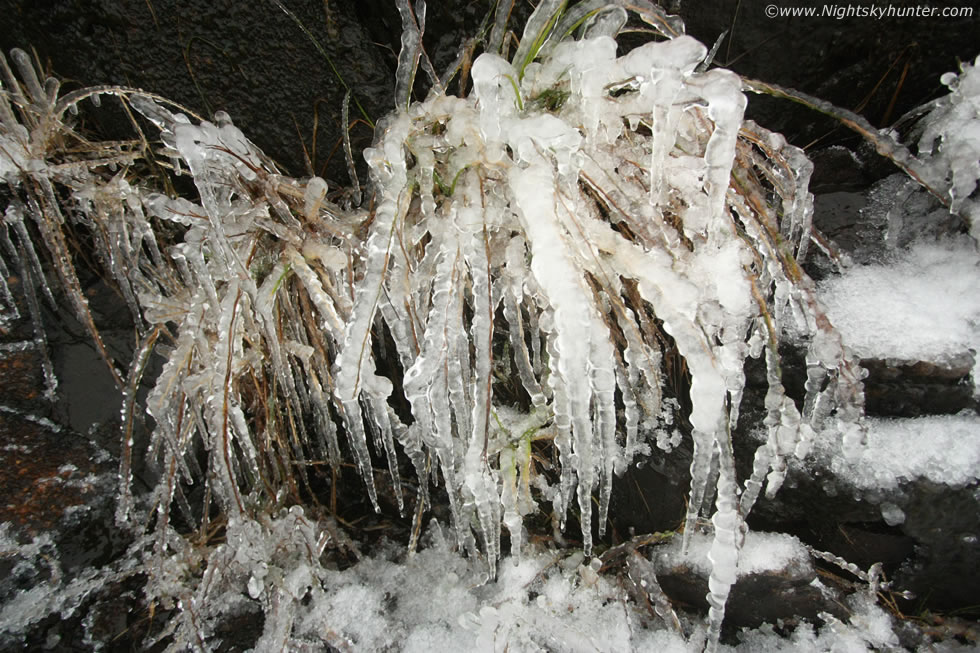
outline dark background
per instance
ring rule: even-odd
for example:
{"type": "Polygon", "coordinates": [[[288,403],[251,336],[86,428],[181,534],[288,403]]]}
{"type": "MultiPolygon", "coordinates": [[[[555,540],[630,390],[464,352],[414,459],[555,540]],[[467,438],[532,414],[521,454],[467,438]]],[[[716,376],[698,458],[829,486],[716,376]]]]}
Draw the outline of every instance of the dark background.
{"type": "MultiPolygon", "coordinates": [[[[244,133],[293,175],[320,174],[338,185],[348,181],[339,144],[341,104],[344,90],[327,59],[274,0],[0,0],[0,48],[7,53],[13,46],[36,52],[44,67],[64,80],[64,88],[110,83],[142,88],[168,97],[206,117],[225,109],[244,133]]],[[[763,0],[661,0],[685,19],[689,33],[709,45],[728,29],[715,61],[744,75],[789,86],[859,112],[877,126],[886,126],[910,109],[945,92],[938,76],[976,58],[979,7],[969,19],[917,18],[766,18],[763,0]]],[[[390,109],[401,27],[394,0],[281,0],[319,43],[372,119],[377,120],[390,109]]],[[[493,0],[445,0],[429,2],[425,46],[440,73],[493,7],[493,0]]],[[[828,119],[784,101],[752,97],[749,116],[813,151],[835,143],[856,146],[858,141],[828,119]]],[[[352,127],[355,151],[371,142],[372,130],[364,123],[352,127]]],[[[512,25],[521,25],[532,5],[526,0],[517,0],[512,25]]],[[[806,6],[804,1],[777,0],[780,7],[806,6]]],[[[111,117],[88,116],[88,120],[111,121],[111,117]]],[[[965,6],[936,1],[935,6],[965,6]]],[[[897,1],[895,7],[916,5],[897,1]]],[[[360,114],[352,105],[351,119],[360,114]]]]}

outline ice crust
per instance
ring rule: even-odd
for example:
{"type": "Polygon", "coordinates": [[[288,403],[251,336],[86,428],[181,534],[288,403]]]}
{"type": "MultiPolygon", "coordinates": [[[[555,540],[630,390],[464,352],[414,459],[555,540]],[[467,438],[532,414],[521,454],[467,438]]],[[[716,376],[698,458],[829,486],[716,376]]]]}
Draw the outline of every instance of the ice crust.
{"type": "MultiPolygon", "coordinates": [[[[145,403],[153,422],[149,451],[163,473],[153,495],[157,538],[153,553],[164,561],[172,552],[170,508],[192,515],[183,487],[202,479],[233,530],[265,532],[252,507],[263,500],[278,505],[305,480],[307,459],[340,466],[339,420],[372,506],[381,511],[374,457],[385,458],[397,510],[405,511],[396,440],[418,475],[417,510],[427,507],[430,482],[445,485],[458,550],[483,553],[490,576],[498,570],[502,526],[509,531],[515,559],[522,555],[523,521],[541,497],[550,502],[560,530],[575,516],[585,555],[591,555],[594,533],[605,535],[613,479],[640,451],[677,442],[663,433],[677,404],[663,400],[667,342],[689,371],[694,450],[685,541],[701,516],[713,521],[707,646],[716,646],[751,503],[740,496],[730,432],[737,426],[745,357],[765,354],[770,361],[767,440],[745,486],[776,492],[785,458],[838,405],[840,423],[855,423],[861,398],[855,375],[829,332],[813,339],[806,406],[802,416],[783,393],[774,351],[786,320],[810,338],[823,328],[813,316],[812,288],[786,274],[791,256],[804,254],[811,202],[803,153],[760,127],[742,123],[745,100],[739,78],[727,70],[697,71],[707,49],[689,36],[648,43],[619,58],[613,37],[623,11],[590,3],[597,11],[580,40],[554,38],[536,61],[529,35],[513,61],[485,52],[472,63],[473,93],[462,99],[434,91],[425,102],[407,103],[424,19],[424,4],[398,3],[406,28],[398,87],[406,103],[378,125],[375,145],[365,151],[375,197],[372,210],[334,219],[324,180],[286,181],[223,112],[197,123],[136,92],[126,102],[159,129],[163,155],[192,175],[200,202],[162,197],[117,177],[102,186],[63,179],[79,212],[111,212],[110,236],[95,245],[142,329],[123,408],[124,419],[133,414],[140,375],[160,330],[176,325],[166,362],[145,403]],[[501,307],[520,380],[535,410],[517,418],[495,395],[495,329],[501,307]],[[785,219],[731,189],[737,156],[769,174],[785,219]],[[405,375],[399,384],[413,412],[407,424],[390,402],[396,385],[375,360],[389,338],[405,375]],[[553,440],[559,466],[552,482],[534,472],[533,441],[553,440]],[[180,226],[183,239],[160,252],[150,218],[180,226]],[[626,433],[617,432],[617,392],[623,397],[626,433]],[[268,388],[257,409],[254,384],[268,388]],[[792,242],[783,250],[771,246],[780,236],[792,242]]],[[[291,630],[287,601],[308,569],[299,565],[271,590],[262,570],[241,581],[249,595],[267,597],[264,647],[277,647],[291,630]]],[[[131,440],[127,435],[120,471],[119,525],[135,529],[145,514],[132,494],[131,440]]],[[[15,205],[4,218],[26,248],[19,260],[52,296],[23,226],[24,211],[15,205]]],[[[54,239],[64,218],[56,209],[35,216],[42,235],[54,239]]],[[[529,25],[547,25],[564,2],[542,2],[529,25]]],[[[63,284],[78,286],[67,252],[56,267],[63,284]]],[[[88,307],[80,290],[72,294],[79,319],[86,322],[88,307]]],[[[159,595],[172,592],[170,572],[158,571],[159,595]]],[[[208,597],[196,594],[179,619],[187,619],[208,597]]],[[[642,13],[654,26],[663,16],[644,2],[642,13]]],[[[212,556],[239,556],[244,549],[231,543],[212,556]]],[[[209,585],[232,572],[209,566],[209,585]]],[[[52,192],[52,178],[43,169],[34,180],[52,192]]],[[[235,559],[245,569],[269,562],[235,559]]]]}
{"type": "MultiPolygon", "coordinates": [[[[662,322],[690,370],[695,451],[687,533],[701,512],[714,449],[719,449],[708,640],[716,643],[744,529],[739,504],[729,432],[741,393],[746,334],[763,328],[748,269],[753,265],[754,253],[735,233],[734,216],[753,222],[749,206],[729,207],[727,197],[745,102],[738,78],[728,71],[694,72],[707,50],[689,36],[645,45],[617,59],[615,40],[602,36],[552,44],[541,63],[525,60],[520,49],[513,63],[492,53],[482,54],[472,65],[473,96],[464,100],[437,95],[394,116],[367,158],[381,196],[366,250],[366,273],[358,285],[336,374],[337,390],[372,499],[374,486],[366,471],[360,404],[388,399],[360,380],[374,378],[373,363],[366,355],[376,310],[386,317],[381,290],[410,288],[407,298],[422,319],[411,334],[395,325],[389,327],[406,369],[404,385],[422,440],[435,454],[446,482],[460,547],[466,547],[474,520],[492,573],[496,565],[502,521],[520,550],[522,510],[516,508],[513,449],[516,433],[494,429],[488,414],[497,412],[490,378],[493,307],[502,299],[494,280],[506,282],[505,315],[516,322],[524,310],[539,321],[548,357],[546,366],[532,365],[523,346],[516,347],[520,377],[535,405],[551,411],[561,467],[560,487],[550,496],[563,528],[568,510],[576,503],[585,553],[591,553],[594,520],[604,533],[613,475],[630,463],[636,441],[665,416],[659,397],[660,369],[640,362],[661,360],[650,331],[637,322],[635,301],[627,300],[622,279],[628,279],[662,322]],[[400,260],[405,249],[391,246],[404,233],[403,220],[414,220],[414,233],[428,236],[422,261],[400,260]],[[570,96],[559,112],[530,111],[535,98],[558,87],[570,96]],[[616,389],[629,396],[627,447],[616,438],[616,389]],[[461,332],[464,304],[472,314],[467,345],[449,336],[461,332]],[[408,194],[415,182],[419,190],[419,216],[409,215],[408,194]],[[613,339],[622,331],[629,333],[621,360],[613,339]],[[621,237],[611,222],[638,232],[635,240],[621,237]],[[623,82],[632,91],[612,98],[607,89],[623,82]],[[487,454],[499,451],[501,470],[486,464],[487,454]],[[652,130],[648,138],[634,131],[641,120],[652,130]],[[438,197],[432,181],[437,169],[443,183],[438,197]],[[684,207],[671,207],[674,197],[684,197],[684,207]],[[597,514],[591,497],[599,490],[597,514]]],[[[786,180],[783,191],[795,203],[784,229],[796,234],[806,222],[810,203],[804,180],[786,180]]],[[[776,321],[801,297],[774,268],[762,272],[767,293],[776,286],[776,321]]],[[[760,467],[792,451],[801,419],[778,420],[782,442],[760,467]]],[[[841,348],[815,352],[813,364],[827,372],[842,367],[841,348]]],[[[543,2],[530,23],[545,21],[552,5],[543,2]]],[[[788,155],[795,151],[783,142],[776,145],[788,155]]],[[[809,401],[814,402],[820,388],[814,383],[809,401]]]]}
{"type": "MultiPolygon", "coordinates": [[[[791,279],[772,246],[777,228],[795,256],[805,254],[813,201],[806,188],[811,166],[801,151],[755,125],[742,142],[745,100],[738,77],[726,70],[696,71],[707,49],[689,36],[642,45],[619,58],[616,42],[596,26],[596,37],[549,42],[541,59],[524,58],[526,40],[513,60],[485,52],[472,65],[473,92],[464,99],[436,93],[387,119],[378,142],[365,153],[379,197],[342,343],[335,388],[369,493],[375,501],[363,426],[387,400],[392,385],[367,382],[379,378],[370,354],[377,316],[386,322],[405,371],[404,388],[415,422],[400,435],[411,455],[430,453],[446,485],[459,548],[480,544],[492,575],[497,566],[501,526],[510,532],[514,555],[520,555],[524,515],[532,511],[534,495],[516,491],[530,479],[528,439],[552,438],[561,465],[557,487],[546,488],[560,526],[576,507],[584,552],[590,555],[594,531],[604,535],[613,479],[646,444],[664,443],[659,428],[674,416],[662,396],[664,359],[650,316],[656,316],[690,372],[694,455],[686,534],[702,515],[712,519],[709,641],[716,644],[745,529],[744,519],[768,474],[768,495],[778,490],[785,457],[805,453],[804,441],[838,405],[837,420],[852,434],[860,414],[861,386],[835,335],[816,318],[811,286],[791,279]],[[730,435],[738,421],[745,358],[765,351],[770,364],[769,441],[759,450],[748,500],[741,499],[730,435]],[[497,403],[491,376],[496,307],[502,304],[519,379],[538,414],[549,416],[530,431],[517,431],[498,418],[510,409],[497,403]],[[768,170],[786,215],[779,225],[757,205],[730,190],[737,156],[752,157],[750,141],[787,166],[768,170]],[[811,341],[806,402],[802,415],[784,394],[773,347],[789,320],[811,341]],[[616,392],[623,397],[627,433],[617,434],[616,392]],[[542,109],[543,97],[565,95],[558,108],[542,109]],[[411,307],[411,330],[398,318],[403,306],[411,307]]],[[[546,24],[560,3],[541,3],[530,24],[546,24]]]]}
{"type": "MultiPolygon", "coordinates": [[[[591,570],[580,555],[567,556],[531,546],[519,561],[503,559],[499,578],[489,582],[479,564],[456,555],[438,525],[432,524],[425,550],[403,562],[393,545],[343,572],[325,572],[321,600],[317,600],[299,621],[297,631],[311,637],[328,628],[335,643],[342,642],[357,650],[382,650],[388,648],[407,652],[445,650],[488,652],[557,650],[614,652],[636,650],[673,651],[683,653],[700,650],[707,632],[696,625],[689,640],[667,629],[642,628],[639,615],[628,605],[624,587],[591,570]]],[[[741,632],[737,646],[720,645],[718,651],[840,650],[867,651],[898,644],[889,615],[862,596],[850,606],[854,613],[847,624],[835,621],[818,629],[804,622],[788,640],[768,627],[741,632]]],[[[749,566],[738,574],[775,571],[797,559],[809,560],[799,541],[787,535],[750,533],[745,550],[749,566]]],[[[679,542],[656,555],[682,559],[679,542]]],[[[711,538],[700,538],[696,549],[706,553],[711,538]]]]}

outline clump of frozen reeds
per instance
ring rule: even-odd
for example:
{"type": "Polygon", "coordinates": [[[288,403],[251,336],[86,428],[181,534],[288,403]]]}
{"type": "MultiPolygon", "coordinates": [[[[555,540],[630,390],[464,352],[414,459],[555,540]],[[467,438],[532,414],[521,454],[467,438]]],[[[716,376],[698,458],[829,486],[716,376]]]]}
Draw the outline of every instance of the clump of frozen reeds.
{"type": "MultiPolygon", "coordinates": [[[[780,136],[743,119],[743,81],[727,70],[707,70],[707,50],[651,2],[540,2],[511,57],[503,37],[511,3],[500,2],[482,55],[467,50],[453,69],[439,78],[421,50],[425,3],[399,2],[405,27],[398,74],[396,111],[379,123],[375,145],[365,152],[372,180],[364,207],[344,209],[328,201],[325,181],[286,178],[221,112],[207,122],[147,93],[105,86],[60,95],[56,79],[41,82],[26,53],[15,51],[0,94],[0,173],[8,189],[0,264],[20,266],[31,306],[63,296],[101,344],[78,280],[73,245],[83,236],[130,308],[139,338],[129,367],[103,354],[124,395],[118,523],[144,533],[152,599],[179,601],[186,619],[174,621],[174,641],[204,641],[209,586],[233,593],[239,578],[266,604],[268,641],[285,642],[291,622],[286,604],[303,596],[287,575],[262,572],[275,556],[302,559],[303,583],[314,583],[324,543],[316,511],[277,512],[315,498],[318,475],[343,463],[345,442],[372,504],[380,510],[376,461],[383,460],[396,509],[410,508],[400,457],[413,465],[416,523],[432,500],[431,484],[443,485],[460,550],[481,550],[495,570],[503,525],[519,557],[527,516],[547,505],[561,526],[574,511],[587,555],[605,528],[613,479],[639,455],[656,456],[678,445],[680,419],[690,424],[693,456],[686,536],[701,515],[714,522],[708,643],[716,644],[748,514],[765,484],[769,496],[781,487],[788,456],[805,456],[811,438],[840,433],[845,450],[861,440],[862,390],[858,371],[814,298],[812,283],[799,267],[811,239],[810,161],[780,136]],[[763,427],[768,434],[746,479],[736,479],[732,435],[739,423],[746,359],[764,357],[768,383],[763,427]],[[113,96],[133,122],[134,139],[92,143],[73,128],[78,104],[113,96]],[[134,496],[131,485],[134,421],[144,410],[152,418],[148,448],[156,482],[149,496],[134,496]],[[806,350],[806,393],[800,402],[787,396],[781,379],[780,345],[790,338],[806,350]],[[225,535],[203,581],[190,570],[186,533],[212,533],[216,523],[225,535]],[[534,473],[534,441],[552,441],[561,470],[551,479],[534,473]],[[689,411],[666,399],[669,364],[689,375],[689,411]],[[145,401],[137,400],[137,387],[154,351],[166,360],[145,401]],[[651,41],[619,56],[616,38],[638,22],[651,41]],[[422,103],[410,99],[420,65],[433,87],[422,103]],[[187,174],[197,194],[179,197],[171,181],[187,174]],[[282,534],[287,522],[300,530],[294,541],[282,534]]],[[[6,311],[15,305],[3,286],[6,311]]]]}

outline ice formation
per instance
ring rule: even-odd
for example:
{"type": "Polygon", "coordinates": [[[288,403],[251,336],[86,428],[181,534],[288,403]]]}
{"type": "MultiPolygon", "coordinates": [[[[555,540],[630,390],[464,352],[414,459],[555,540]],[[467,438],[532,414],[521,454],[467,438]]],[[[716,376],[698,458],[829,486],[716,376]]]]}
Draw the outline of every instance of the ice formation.
{"type": "MultiPolygon", "coordinates": [[[[438,485],[449,502],[456,550],[483,553],[489,577],[501,571],[497,587],[516,587],[542,571],[538,552],[524,560],[524,517],[549,506],[556,523],[579,522],[584,557],[606,528],[613,478],[637,458],[678,444],[666,431],[685,419],[693,437],[690,500],[679,555],[696,556],[701,517],[711,517],[709,619],[686,643],[677,634],[647,633],[650,646],[718,645],[727,596],[739,573],[748,513],[761,493],[779,490],[789,457],[804,456],[823,429],[841,432],[847,454],[861,452],[861,378],[800,268],[811,234],[810,161],[782,137],[744,119],[741,80],[728,70],[700,70],[708,50],[650,2],[539,2],[513,57],[501,32],[512,3],[500,2],[488,50],[471,63],[472,92],[451,96],[446,90],[463,65],[438,78],[421,49],[425,3],[398,0],[405,29],[397,79],[397,110],[378,125],[376,143],[367,152],[373,201],[350,211],[330,202],[326,181],[286,179],[222,112],[204,121],[151,94],[108,86],[58,96],[57,80],[41,83],[26,53],[14,51],[20,82],[3,59],[5,92],[0,93],[0,175],[14,196],[3,219],[0,272],[18,266],[36,324],[39,300],[54,303],[53,276],[90,332],[124,395],[118,524],[141,535],[133,549],[148,569],[147,596],[177,608],[170,634],[178,644],[209,639],[220,615],[259,600],[266,618],[259,648],[282,648],[315,632],[340,649],[353,637],[385,645],[379,591],[333,581],[318,560],[328,542],[327,526],[295,505],[316,494],[311,478],[323,464],[339,469],[343,435],[372,505],[415,514],[415,536],[438,485]],[[68,239],[77,229],[90,233],[95,253],[133,313],[140,339],[127,372],[102,347],[75,271],[68,239]],[[141,115],[160,132],[153,149],[134,116],[139,139],[60,150],[79,102],[115,95],[130,115],[141,115]],[[757,450],[749,479],[737,481],[733,447],[748,358],[763,357],[767,379],[765,441],[757,450]],[[148,497],[132,491],[133,425],[142,406],[153,420],[147,449],[157,480],[148,497]],[[784,393],[778,347],[791,333],[806,348],[806,396],[799,405],[784,393]],[[191,174],[198,196],[190,201],[127,172],[148,162],[165,175],[191,174]],[[616,39],[630,11],[665,38],[618,55],[616,39]],[[208,533],[219,521],[226,540],[206,552],[178,534],[177,522],[208,533]],[[167,359],[144,403],[137,395],[145,368],[155,351],[167,359]],[[540,469],[534,454],[551,442],[559,466],[552,477],[540,469]],[[434,87],[423,102],[410,101],[419,66],[434,87]],[[510,534],[512,564],[499,565],[502,526],[510,534]],[[409,459],[417,478],[403,485],[400,455],[409,459]],[[35,252],[28,221],[48,248],[35,252]],[[303,614],[299,606],[311,595],[315,607],[303,614]],[[374,468],[383,458],[387,480],[374,468]]],[[[495,634],[547,633],[574,648],[594,643],[589,634],[565,629],[552,608],[579,600],[548,580],[534,611],[504,595],[491,606],[460,596],[472,609],[465,628],[482,649],[493,649],[495,634]]],[[[439,622],[408,635],[408,648],[456,640],[451,627],[439,622]]],[[[573,568],[599,595],[610,591],[593,565],[573,568]]],[[[602,618],[625,620],[614,603],[583,602],[602,618]]],[[[14,309],[9,289],[0,285],[3,315],[14,309]]],[[[969,184],[953,173],[957,199],[969,184]]]]}
{"type": "MultiPolygon", "coordinates": [[[[459,545],[467,549],[473,523],[493,570],[501,524],[506,525],[519,556],[523,511],[516,508],[514,470],[528,453],[527,432],[492,417],[513,407],[498,404],[493,376],[495,332],[505,331],[530,416],[544,414],[561,463],[561,479],[549,498],[562,524],[576,507],[585,553],[591,553],[594,522],[604,532],[613,475],[622,470],[665,421],[664,350],[675,347],[689,371],[694,455],[687,533],[691,533],[707,497],[714,494],[710,636],[716,642],[748,512],[768,473],[769,493],[778,489],[785,463],[838,406],[836,419],[857,430],[861,391],[857,375],[813,297],[812,288],[796,266],[808,243],[812,201],[806,187],[812,165],[781,138],[741,119],[745,103],[738,78],[725,70],[696,71],[707,49],[686,35],[642,46],[620,57],[605,20],[585,23],[584,38],[543,42],[537,30],[556,22],[561,2],[541,2],[512,61],[485,52],[472,64],[473,95],[461,99],[437,92],[387,119],[376,145],[366,152],[379,198],[336,374],[336,393],[344,405],[347,430],[361,439],[361,406],[384,408],[392,390],[371,356],[375,319],[385,321],[405,371],[404,388],[415,419],[400,436],[407,452],[430,455],[448,488],[459,545]],[[745,358],[764,354],[769,364],[769,442],[761,448],[744,495],[735,477],[731,432],[737,424],[745,358]],[[801,411],[783,394],[776,346],[790,322],[810,340],[808,394],[801,411]],[[783,218],[748,183],[757,170],[772,184],[783,218]],[[598,513],[593,515],[592,495],[599,494],[598,513]],[[718,481],[707,491],[712,467],[718,481]],[[535,61],[534,43],[546,54],[535,61]]],[[[622,8],[610,5],[597,14],[615,21],[622,8]]],[[[423,482],[429,466],[415,463],[423,482]]]]}
{"type": "Polygon", "coordinates": [[[925,118],[918,144],[919,157],[923,159],[938,187],[947,190],[950,211],[961,215],[971,224],[970,234],[980,241],[980,204],[976,193],[980,176],[980,68],[980,56],[972,64],[964,63],[959,75],[951,72],[944,75],[941,80],[952,92],[939,99],[925,118]]]}

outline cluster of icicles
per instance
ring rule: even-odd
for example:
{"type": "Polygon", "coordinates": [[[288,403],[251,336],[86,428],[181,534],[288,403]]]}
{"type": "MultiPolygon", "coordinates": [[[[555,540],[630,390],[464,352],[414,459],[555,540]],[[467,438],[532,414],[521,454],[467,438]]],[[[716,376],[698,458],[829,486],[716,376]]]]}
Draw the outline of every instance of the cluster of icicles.
{"type": "MultiPolygon", "coordinates": [[[[740,78],[726,70],[699,71],[707,49],[686,35],[645,45],[618,57],[615,37],[626,22],[626,9],[613,4],[593,14],[578,40],[553,38],[529,64],[526,47],[509,62],[495,53],[482,54],[472,65],[473,93],[461,98],[437,91],[386,118],[366,156],[372,173],[373,209],[343,211],[325,201],[326,185],[316,177],[303,184],[283,177],[223,114],[197,123],[144,93],[104,87],[57,98],[57,88],[40,84],[26,56],[14,56],[25,82],[20,87],[7,67],[9,93],[0,95],[0,175],[20,192],[4,216],[5,256],[25,269],[30,293],[51,296],[23,220],[34,219],[59,278],[83,324],[93,324],[61,229],[74,222],[91,230],[96,253],[136,315],[141,340],[128,374],[116,371],[125,393],[120,523],[139,522],[130,480],[137,387],[152,350],[166,354],[166,363],[145,403],[153,425],[149,446],[159,479],[149,503],[155,511],[158,555],[173,546],[170,510],[175,505],[192,524],[209,518],[187,500],[188,487],[202,481],[232,523],[308,484],[308,469],[317,461],[340,464],[340,425],[372,502],[379,507],[371,451],[385,458],[399,511],[405,508],[397,450],[408,456],[418,479],[417,511],[429,504],[430,483],[444,484],[461,550],[481,550],[494,570],[504,526],[516,557],[521,554],[523,519],[545,498],[561,526],[576,511],[586,554],[606,525],[613,479],[639,455],[669,447],[674,404],[664,397],[666,348],[675,348],[689,373],[693,457],[686,537],[702,515],[714,514],[709,634],[716,642],[749,511],[765,483],[770,495],[781,485],[788,456],[805,454],[809,439],[831,419],[847,445],[860,441],[861,384],[813,297],[811,284],[797,266],[809,243],[812,199],[807,189],[811,163],[784,139],[744,120],[740,78]],[[125,167],[146,154],[140,143],[57,165],[43,164],[67,110],[98,93],[116,95],[158,127],[164,146],[155,152],[159,164],[190,171],[200,203],[159,194],[131,182],[125,167]],[[763,356],[768,372],[766,443],[758,449],[750,478],[737,482],[731,436],[738,424],[746,358],[763,356]],[[790,332],[807,344],[806,396],[800,407],[783,392],[777,348],[790,332]],[[529,441],[553,438],[561,475],[555,487],[533,473],[529,441]],[[524,413],[494,396],[496,378],[513,370],[527,399],[524,413]],[[412,416],[394,410],[396,391],[405,394],[412,416]],[[55,186],[69,190],[68,211],[55,186]]],[[[534,37],[556,2],[542,2],[523,38],[534,37]]]]}

